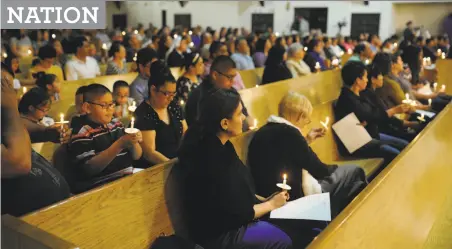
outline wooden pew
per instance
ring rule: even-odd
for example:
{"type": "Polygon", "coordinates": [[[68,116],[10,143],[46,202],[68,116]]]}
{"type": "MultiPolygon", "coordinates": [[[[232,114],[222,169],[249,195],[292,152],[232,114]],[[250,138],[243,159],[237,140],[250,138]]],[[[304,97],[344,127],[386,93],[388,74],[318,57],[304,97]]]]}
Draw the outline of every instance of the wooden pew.
{"type": "Polygon", "coordinates": [[[442,84],[446,85],[446,92],[451,95],[452,95],[452,59],[438,59],[436,63],[436,67],[438,71],[438,82],[440,88],[442,84]]]}
{"type": "Polygon", "coordinates": [[[256,86],[261,84],[264,68],[255,68],[257,69],[247,70],[243,70],[239,71],[241,77],[246,88],[252,88],[256,86]]]}
{"type": "MultiPolygon", "coordinates": [[[[135,72],[137,68],[136,63],[134,62],[130,62],[126,63],[126,65],[129,73],[131,72],[135,72]]],[[[100,68],[101,75],[106,75],[107,64],[99,64],[99,68],[100,68]]]]}
{"type": "Polygon", "coordinates": [[[1,247],[7,249],[25,249],[29,248],[38,249],[77,249],[78,247],[71,243],[51,234],[44,231],[21,220],[12,216],[8,215],[3,215],[1,219],[2,219],[2,240],[1,247]]]}
{"type": "Polygon", "coordinates": [[[452,220],[451,216],[452,204],[452,182],[450,178],[452,171],[451,163],[452,159],[452,134],[449,129],[452,122],[452,105],[448,105],[421,133],[385,170],[379,174],[369,186],[328,226],[308,248],[312,249],[327,248],[343,249],[356,248],[408,248],[441,249],[452,248],[452,220]]]}

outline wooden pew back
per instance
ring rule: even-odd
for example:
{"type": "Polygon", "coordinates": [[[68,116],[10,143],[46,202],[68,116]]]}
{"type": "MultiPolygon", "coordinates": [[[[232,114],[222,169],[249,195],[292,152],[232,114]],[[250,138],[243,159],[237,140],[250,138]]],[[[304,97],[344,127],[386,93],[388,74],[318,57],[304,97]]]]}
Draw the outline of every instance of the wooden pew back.
{"type": "Polygon", "coordinates": [[[451,95],[452,95],[452,75],[451,71],[452,67],[452,59],[438,59],[436,63],[436,67],[438,71],[438,83],[440,88],[442,84],[446,85],[446,92],[451,95]]]}
{"type": "Polygon", "coordinates": [[[155,239],[163,233],[170,234],[174,232],[168,212],[167,202],[174,203],[174,199],[169,196],[166,185],[168,176],[176,160],[173,160],[165,164],[158,165],[92,190],[38,211],[21,217],[22,220],[43,230],[76,245],[81,248],[108,248],[147,249],[155,239]]]}
{"type": "Polygon", "coordinates": [[[246,88],[252,88],[256,86],[261,84],[264,68],[258,68],[250,70],[245,70],[239,71],[241,77],[246,88]]]}
{"type": "Polygon", "coordinates": [[[450,178],[452,171],[451,163],[452,159],[452,134],[449,127],[452,122],[452,105],[448,105],[424,130],[387,168],[376,177],[373,181],[319,236],[308,248],[312,249],[325,248],[370,248],[430,248],[452,248],[452,225],[450,217],[452,206],[452,182],[450,178]]]}

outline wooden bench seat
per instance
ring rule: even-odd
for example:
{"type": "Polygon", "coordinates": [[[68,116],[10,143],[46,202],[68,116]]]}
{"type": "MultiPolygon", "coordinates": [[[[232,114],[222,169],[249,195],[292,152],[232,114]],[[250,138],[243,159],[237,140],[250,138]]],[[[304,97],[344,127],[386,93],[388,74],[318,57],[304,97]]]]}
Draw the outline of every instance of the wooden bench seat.
{"type": "Polygon", "coordinates": [[[451,217],[452,203],[452,182],[450,178],[452,171],[451,163],[452,159],[452,134],[449,129],[452,122],[452,106],[450,103],[386,169],[382,171],[362,193],[336,217],[308,248],[313,249],[327,248],[342,249],[359,248],[378,249],[382,248],[389,249],[407,248],[414,249],[441,249],[452,248],[452,221],[451,217]]]}
{"type": "Polygon", "coordinates": [[[261,84],[264,68],[258,68],[254,69],[248,70],[243,70],[239,71],[241,77],[246,88],[252,88],[257,86],[255,85],[259,85],[261,84]]]}

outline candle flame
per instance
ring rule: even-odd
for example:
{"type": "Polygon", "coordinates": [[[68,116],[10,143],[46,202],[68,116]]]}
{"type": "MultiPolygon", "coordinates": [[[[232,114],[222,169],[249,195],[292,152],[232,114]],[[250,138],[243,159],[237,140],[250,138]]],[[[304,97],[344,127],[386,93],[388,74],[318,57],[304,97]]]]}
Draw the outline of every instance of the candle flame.
{"type": "Polygon", "coordinates": [[[64,114],[62,113],[60,113],[60,122],[64,122],[64,114]]]}
{"type": "Polygon", "coordinates": [[[406,100],[407,100],[411,99],[409,98],[409,94],[407,94],[409,93],[405,94],[406,100]]]}
{"type": "Polygon", "coordinates": [[[283,174],[283,177],[284,181],[287,180],[287,174],[283,174]]]}
{"type": "Polygon", "coordinates": [[[27,87],[23,87],[23,93],[25,94],[27,91],[27,87]]]}

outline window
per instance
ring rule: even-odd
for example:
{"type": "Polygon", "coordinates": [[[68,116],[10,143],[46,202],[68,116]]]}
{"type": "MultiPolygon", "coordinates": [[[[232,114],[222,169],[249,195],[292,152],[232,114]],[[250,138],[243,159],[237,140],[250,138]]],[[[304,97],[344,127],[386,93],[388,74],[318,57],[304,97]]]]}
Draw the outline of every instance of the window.
{"type": "Polygon", "coordinates": [[[273,30],[273,14],[269,13],[271,14],[252,14],[252,32],[260,31],[261,32],[266,32],[268,28],[272,28],[273,30]]]}
{"type": "Polygon", "coordinates": [[[181,26],[185,28],[191,28],[191,14],[175,14],[174,17],[174,26],[181,26]]]}
{"type": "Polygon", "coordinates": [[[295,12],[294,20],[300,16],[307,20],[309,24],[309,31],[303,31],[306,32],[310,32],[310,30],[315,29],[320,29],[323,33],[327,33],[327,24],[328,8],[295,8],[294,14],[295,12]]]}
{"type": "Polygon", "coordinates": [[[351,36],[356,37],[357,37],[362,33],[376,34],[379,35],[380,15],[381,14],[352,14],[351,29],[351,36]]]}

